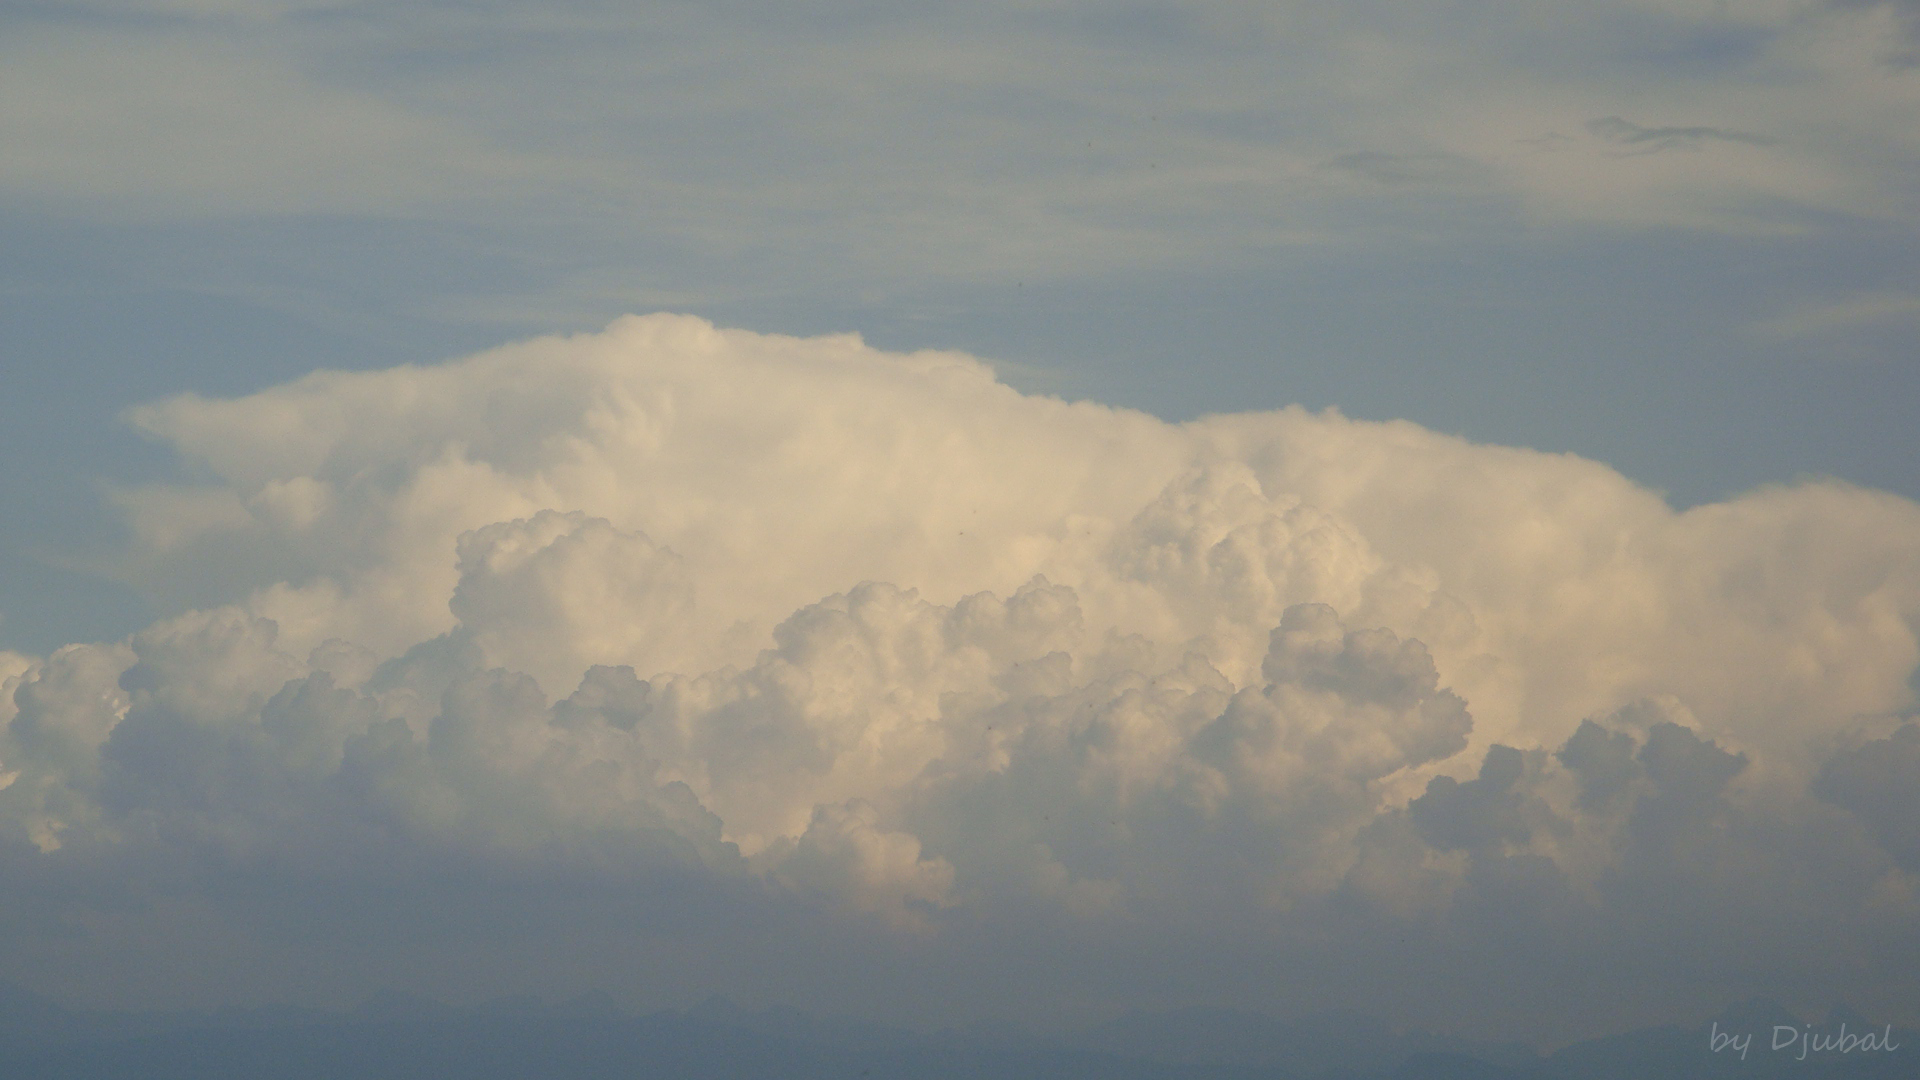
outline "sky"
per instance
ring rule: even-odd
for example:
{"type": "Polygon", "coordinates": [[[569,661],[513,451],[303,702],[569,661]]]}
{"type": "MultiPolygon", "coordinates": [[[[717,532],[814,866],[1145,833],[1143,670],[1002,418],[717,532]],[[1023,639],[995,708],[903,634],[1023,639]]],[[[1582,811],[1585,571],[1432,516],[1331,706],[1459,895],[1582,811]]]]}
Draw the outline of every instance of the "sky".
{"type": "Polygon", "coordinates": [[[338,1004],[391,988],[457,1000],[603,990],[639,1007],[725,994],[912,1022],[955,1016],[1100,1017],[1131,1006],[1368,1007],[1396,1021],[1547,1041],[1708,1014],[1759,994],[1817,1013],[1837,1001],[1912,1022],[1920,904],[1920,734],[1914,703],[1920,637],[1920,7],[1846,0],[931,5],[927,4],[0,3],[0,783],[0,974],[86,1006],[261,1001],[338,1004]]]}

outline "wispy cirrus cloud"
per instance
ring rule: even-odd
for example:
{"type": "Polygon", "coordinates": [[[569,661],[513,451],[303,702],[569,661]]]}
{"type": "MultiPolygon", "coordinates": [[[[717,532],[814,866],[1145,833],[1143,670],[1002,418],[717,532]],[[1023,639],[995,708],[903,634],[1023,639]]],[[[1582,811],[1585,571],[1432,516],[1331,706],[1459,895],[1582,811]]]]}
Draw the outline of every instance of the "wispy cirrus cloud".
{"type": "Polygon", "coordinates": [[[1792,338],[1805,337],[1864,328],[1909,323],[1920,320],[1920,294],[1893,292],[1874,292],[1829,303],[1806,305],[1754,324],[1750,329],[1763,335],[1792,338]]]}
{"type": "Polygon", "coordinates": [[[167,20],[16,17],[0,124],[13,150],[0,172],[6,198],[82,215],[369,213],[477,222],[502,215],[609,221],[622,233],[712,254],[739,251],[874,272],[946,275],[1061,274],[1081,266],[1212,264],[1252,248],[1345,236],[1374,222],[1432,232],[1455,210],[1439,200],[1411,219],[1395,202],[1410,186],[1497,192],[1520,199],[1537,220],[1673,221],[1711,228],[1813,212],[1887,214],[1920,138],[1906,116],[1915,89],[1869,54],[1886,10],[1622,3],[1566,8],[1553,34],[1492,12],[1462,28],[1435,11],[1205,5],[1116,16],[1073,6],[975,16],[801,6],[772,21],[662,5],[617,12],[581,5],[487,21],[436,5],[235,13],[183,9],[167,20]],[[1598,143],[1563,170],[1515,149],[1550,132],[1588,132],[1598,143]],[[1667,165],[1655,176],[1629,158],[1712,148],[1750,151],[1721,165],[1667,165]]]}
{"type": "Polygon", "coordinates": [[[1588,121],[1585,127],[1589,132],[1605,140],[1625,147],[1627,153],[1657,153],[1674,150],[1698,152],[1710,141],[1723,141],[1758,146],[1775,145],[1778,140],[1763,135],[1703,126],[1669,127],[1646,127],[1629,122],[1616,115],[1588,121]]]}

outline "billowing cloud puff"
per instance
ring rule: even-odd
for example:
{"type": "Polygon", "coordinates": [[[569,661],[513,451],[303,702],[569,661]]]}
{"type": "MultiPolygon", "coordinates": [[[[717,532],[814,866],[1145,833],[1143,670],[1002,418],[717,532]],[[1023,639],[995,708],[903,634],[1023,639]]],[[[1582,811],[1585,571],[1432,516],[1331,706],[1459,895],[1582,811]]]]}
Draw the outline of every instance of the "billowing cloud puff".
{"type": "Polygon", "coordinates": [[[1622,987],[1646,1008],[1845,993],[1880,1010],[1911,1010],[1916,890],[1912,676],[1920,656],[1920,506],[1831,482],[1772,489],[1680,513],[1600,464],[1293,409],[1168,424],[1134,412],[1018,394],[965,355],[880,353],[851,337],[782,339],[656,315],[622,320],[599,335],[533,341],[432,368],[317,375],[237,401],[178,398],[135,410],[133,422],[177,451],[206,483],[121,492],[133,538],[118,572],[183,610],[121,643],[78,645],[0,666],[0,859],[21,886],[0,938],[11,963],[82,995],[119,993],[137,927],[210,946],[166,962],[291,993],[344,994],[410,978],[430,991],[581,987],[618,970],[657,972],[634,995],[819,993],[831,970],[867,973],[828,995],[844,1007],[940,1014],[1074,1000],[1089,1008],[1218,998],[1360,1004],[1443,1021],[1462,1007],[1408,974],[1479,980],[1474,1016],[1508,1024],[1540,1017],[1539,988],[1577,970],[1586,1023],[1627,1016],[1622,987]],[[321,983],[286,974],[318,942],[329,954],[321,983]]]}

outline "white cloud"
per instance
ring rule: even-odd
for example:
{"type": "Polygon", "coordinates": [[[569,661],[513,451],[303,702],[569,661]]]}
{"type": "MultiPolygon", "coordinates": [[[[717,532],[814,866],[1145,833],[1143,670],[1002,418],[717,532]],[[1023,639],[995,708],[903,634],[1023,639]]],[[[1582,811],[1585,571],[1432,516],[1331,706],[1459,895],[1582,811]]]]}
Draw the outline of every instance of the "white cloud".
{"type": "MultiPolygon", "coordinates": [[[[1812,946],[1895,934],[1863,992],[1905,1009],[1894,970],[1915,944],[1888,928],[1910,860],[1896,784],[1851,747],[1895,736],[1920,658],[1920,506],[1837,483],[1766,489],[1681,513],[1598,463],[1294,409],[1170,424],[1124,410],[1018,394],[963,354],[879,352],[852,336],[788,339],[650,315],[586,336],[535,340],[437,366],[314,376],[230,402],[185,396],[136,409],[131,419],[210,479],[202,486],[131,491],[126,576],[163,596],[183,583],[194,607],[117,645],[75,645],[42,659],[7,657],[0,857],[108,907],[156,889],[293,934],[250,898],[294,888],[310,918],[395,882],[454,907],[500,892],[557,912],[581,891],[655,888],[645,931],[595,923],[614,955],[634,941],[706,941],[689,986],[769,963],[804,981],[810,960],[758,958],[732,918],[795,918],[868,958],[939,954],[988,983],[1045,949],[1089,948],[1056,973],[1079,994],[1111,994],[1091,957],[1119,947],[1180,956],[1141,999],[1214,971],[1229,988],[1246,956],[1300,956],[1294,976],[1359,1001],[1444,937],[1490,949],[1523,940],[1556,963],[1595,964],[1594,995],[1656,970],[1681,998],[1725,987],[1704,974],[1738,954],[1788,995],[1845,979],[1812,946]],[[1390,930],[1409,952],[1332,971],[1303,941],[1366,941],[1390,930]],[[1806,904],[1831,916],[1823,937],[1779,945],[1763,937],[1806,904]]],[[[1489,1008],[1523,1016],[1539,1003],[1510,995],[1489,1008]]]]}

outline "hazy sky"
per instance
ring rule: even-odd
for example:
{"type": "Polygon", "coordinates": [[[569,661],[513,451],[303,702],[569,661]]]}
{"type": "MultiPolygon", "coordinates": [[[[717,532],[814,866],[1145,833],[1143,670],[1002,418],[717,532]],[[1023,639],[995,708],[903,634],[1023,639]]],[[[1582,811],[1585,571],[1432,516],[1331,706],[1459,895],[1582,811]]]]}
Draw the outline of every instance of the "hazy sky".
{"type": "Polygon", "coordinates": [[[1700,1014],[1754,993],[1920,1016],[1910,972],[1920,953],[1920,729],[1912,725],[1920,570],[1920,7],[1836,0],[1091,4],[180,3],[0,3],[0,456],[0,719],[0,972],[74,1001],[346,1000],[388,985],[448,996],[600,989],[656,1005],[716,991],[911,1018],[1152,1003],[1371,1004],[1398,1018],[1510,1033],[1700,1014]]]}

